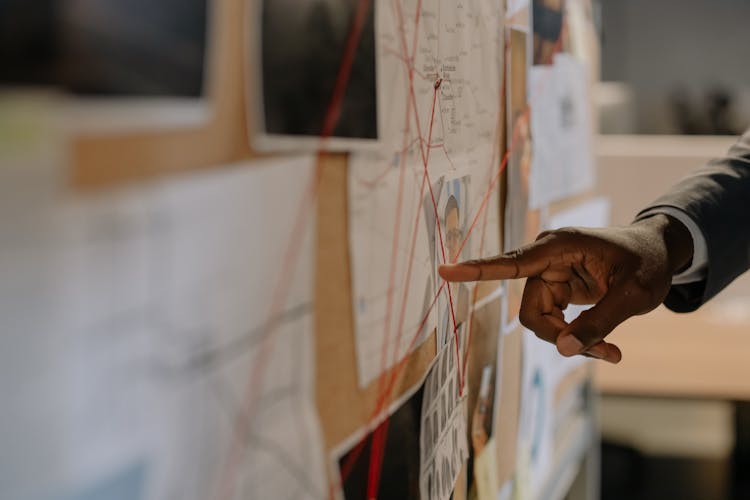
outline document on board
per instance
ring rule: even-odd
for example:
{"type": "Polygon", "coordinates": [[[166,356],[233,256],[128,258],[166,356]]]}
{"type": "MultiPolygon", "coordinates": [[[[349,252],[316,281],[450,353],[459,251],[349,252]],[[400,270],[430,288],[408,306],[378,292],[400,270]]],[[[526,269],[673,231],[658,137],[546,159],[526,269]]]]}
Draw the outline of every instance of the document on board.
{"type": "Polygon", "coordinates": [[[521,9],[529,7],[530,3],[530,0],[507,0],[507,12],[509,16],[517,12],[521,9]]]}
{"type": "Polygon", "coordinates": [[[593,188],[595,177],[592,142],[591,110],[590,106],[588,73],[585,63],[568,54],[555,54],[553,65],[530,67],[530,84],[531,134],[534,138],[531,174],[529,204],[531,208],[537,208],[593,188]]]}
{"type": "MultiPolygon", "coordinates": [[[[351,155],[349,174],[349,233],[359,386],[365,386],[423,342],[435,328],[438,281],[434,266],[441,255],[436,255],[436,221],[443,176],[473,175],[472,191],[465,200],[467,227],[473,223],[480,206],[487,207],[474,225],[488,243],[499,239],[498,190],[500,154],[493,146],[499,145],[499,123],[502,56],[502,9],[497,2],[486,0],[468,3],[458,10],[444,0],[425,2],[417,13],[415,3],[399,1],[377,11],[378,116],[381,133],[378,153],[351,155]]],[[[466,252],[477,257],[482,239],[473,237],[466,245],[466,252]]],[[[485,255],[490,255],[499,244],[484,245],[485,255]]]]}
{"type": "MultiPolygon", "coordinates": [[[[355,335],[359,384],[364,387],[424,342],[435,327],[435,308],[433,304],[436,288],[432,261],[434,257],[433,238],[424,220],[435,217],[427,190],[421,186],[421,178],[413,173],[419,169],[416,165],[404,166],[409,171],[403,176],[387,175],[374,186],[368,183],[375,165],[389,165],[388,161],[362,155],[351,157],[349,171],[349,222],[350,254],[352,269],[352,297],[355,320],[355,335]]],[[[393,158],[390,167],[398,169],[397,158],[393,158]]]]}
{"type": "Polygon", "coordinates": [[[36,212],[0,246],[0,331],[0,392],[7,410],[0,422],[0,445],[19,452],[0,456],[0,496],[6,498],[83,499],[97,497],[148,500],[167,498],[327,498],[322,439],[314,406],[312,328],[312,237],[310,229],[293,241],[289,238],[313,169],[313,158],[305,157],[239,165],[124,190],[59,200],[36,212]],[[274,292],[285,271],[295,277],[285,292],[274,292]],[[295,259],[283,257],[291,241],[298,249],[295,259]]]}

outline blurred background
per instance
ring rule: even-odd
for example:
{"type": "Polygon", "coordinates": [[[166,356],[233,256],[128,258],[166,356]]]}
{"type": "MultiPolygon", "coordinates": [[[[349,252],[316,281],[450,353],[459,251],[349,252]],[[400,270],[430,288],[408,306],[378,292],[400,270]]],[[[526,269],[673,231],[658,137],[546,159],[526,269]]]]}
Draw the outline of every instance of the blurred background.
{"type": "Polygon", "coordinates": [[[31,6],[22,0],[4,0],[0,5],[0,81],[4,85],[53,86],[78,95],[121,95],[198,97],[202,94],[208,11],[206,0],[164,0],[156,2],[145,0],[38,0],[31,6]]]}
{"type": "Polygon", "coordinates": [[[750,69],[743,63],[743,24],[750,12],[750,4],[741,0],[663,0],[659,2],[600,0],[601,28],[601,84],[598,95],[602,111],[601,132],[605,134],[654,134],[737,135],[746,129],[750,119],[750,69]]]}

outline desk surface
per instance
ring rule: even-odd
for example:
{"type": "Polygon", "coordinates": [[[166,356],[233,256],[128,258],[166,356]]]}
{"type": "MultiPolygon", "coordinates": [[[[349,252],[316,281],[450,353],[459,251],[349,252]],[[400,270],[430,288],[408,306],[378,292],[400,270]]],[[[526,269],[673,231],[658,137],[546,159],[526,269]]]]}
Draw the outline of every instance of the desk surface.
{"type": "Polygon", "coordinates": [[[622,347],[623,359],[619,365],[596,363],[596,384],[603,393],[664,396],[750,400],[750,299],[737,299],[731,302],[709,304],[699,311],[684,315],[674,314],[662,307],[647,315],[630,319],[610,335],[609,339],[622,347]]]}

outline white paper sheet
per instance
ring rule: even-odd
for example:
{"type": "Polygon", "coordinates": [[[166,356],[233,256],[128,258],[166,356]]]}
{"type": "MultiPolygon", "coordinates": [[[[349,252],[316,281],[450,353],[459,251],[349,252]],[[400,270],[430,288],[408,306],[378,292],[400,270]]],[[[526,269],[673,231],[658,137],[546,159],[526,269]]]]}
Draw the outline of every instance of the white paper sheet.
{"type": "MultiPolygon", "coordinates": [[[[363,387],[373,380],[385,369],[393,365],[415,347],[421,344],[435,327],[436,309],[433,304],[436,290],[433,261],[434,255],[433,240],[425,220],[434,218],[434,208],[427,188],[422,189],[421,179],[409,172],[405,172],[402,190],[399,197],[399,175],[386,175],[376,188],[370,188],[365,182],[375,163],[368,157],[358,155],[351,158],[349,181],[350,257],[353,271],[352,284],[359,383],[363,387]]],[[[439,181],[434,187],[439,190],[439,181]]]]}
{"type": "Polygon", "coordinates": [[[0,458],[0,495],[4,498],[120,498],[151,500],[170,498],[327,498],[322,441],[314,405],[311,308],[312,290],[312,219],[295,244],[299,254],[286,262],[285,252],[312,170],[313,159],[306,157],[238,165],[127,191],[61,202],[38,214],[0,246],[0,344],[0,390],[6,411],[0,422],[0,444],[9,451],[0,458]],[[288,271],[291,277],[287,291],[276,295],[276,285],[288,271]],[[267,327],[271,311],[277,311],[272,327],[267,327]]]}
{"type": "Polygon", "coordinates": [[[546,482],[551,468],[554,448],[553,431],[553,401],[555,382],[551,376],[550,367],[555,364],[560,356],[553,345],[539,339],[531,332],[526,329],[523,333],[523,360],[517,458],[517,489],[520,494],[516,497],[522,500],[536,498],[541,488],[546,482]]]}
{"type": "Polygon", "coordinates": [[[578,204],[568,208],[566,210],[553,214],[549,217],[549,221],[547,229],[558,229],[564,227],[575,227],[598,228],[605,227],[609,224],[611,207],[608,198],[598,197],[578,204]]]}
{"type": "Polygon", "coordinates": [[[517,13],[521,10],[525,8],[529,8],[530,4],[530,0],[507,0],[507,16],[511,16],[517,13]]]}
{"type": "MultiPolygon", "coordinates": [[[[400,0],[378,7],[377,18],[379,117],[383,121],[388,150],[402,151],[407,111],[410,115],[408,143],[419,138],[433,145],[444,144],[448,154],[454,157],[469,152],[476,146],[489,142],[496,125],[501,82],[502,44],[502,15],[500,3],[493,0],[472,0],[464,3],[458,8],[453,0],[400,0]],[[408,62],[413,57],[413,75],[414,101],[410,100],[410,75],[408,62]],[[431,122],[433,126],[432,136],[428,138],[431,122]]],[[[442,148],[434,148],[433,153],[441,153],[442,148]]]]}
{"type": "MultiPolygon", "coordinates": [[[[349,234],[351,251],[353,300],[359,381],[361,386],[365,386],[420,344],[438,326],[438,346],[442,346],[454,330],[447,285],[436,295],[443,283],[437,273],[437,267],[460,252],[459,259],[468,259],[499,254],[500,248],[498,187],[496,169],[468,162],[468,166],[460,170],[450,170],[432,183],[431,187],[422,187],[420,174],[406,166],[399,203],[399,175],[386,175],[373,187],[365,181],[374,163],[373,157],[357,155],[351,159],[349,182],[349,234]],[[445,210],[450,196],[461,200],[458,227],[446,227],[445,210]]],[[[459,324],[468,318],[471,285],[451,284],[451,295],[459,324]]]]}
{"type": "Polygon", "coordinates": [[[551,202],[575,195],[594,187],[595,177],[592,143],[592,129],[587,68],[585,64],[569,54],[555,54],[553,66],[533,66],[530,70],[530,85],[531,129],[533,140],[533,153],[530,188],[530,208],[538,208],[551,202]]]}
{"type": "Polygon", "coordinates": [[[401,0],[377,7],[379,114],[384,135],[379,154],[352,154],[349,172],[349,231],[359,384],[365,386],[421,343],[437,324],[436,292],[440,284],[436,276],[435,209],[442,191],[442,177],[453,178],[469,174],[473,180],[467,198],[466,224],[476,233],[466,245],[466,256],[489,255],[498,251],[497,182],[500,159],[497,149],[500,102],[502,12],[499,3],[489,0],[475,0],[458,9],[450,0],[401,0]],[[409,84],[412,52],[414,56],[413,87],[409,84]]]}
{"type": "Polygon", "coordinates": [[[469,456],[467,436],[467,416],[465,391],[461,395],[460,386],[460,373],[464,338],[462,326],[459,333],[459,348],[457,354],[455,344],[450,342],[441,350],[435,363],[425,381],[425,391],[422,406],[420,441],[420,497],[425,500],[448,500],[451,496],[455,484],[464,462],[469,456]]]}

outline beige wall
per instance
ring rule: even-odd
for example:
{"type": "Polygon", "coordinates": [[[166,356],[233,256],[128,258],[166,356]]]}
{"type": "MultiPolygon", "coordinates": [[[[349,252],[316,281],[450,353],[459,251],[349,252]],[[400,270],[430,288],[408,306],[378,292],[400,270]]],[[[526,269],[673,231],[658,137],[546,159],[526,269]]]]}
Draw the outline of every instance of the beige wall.
{"type": "MultiPolygon", "coordinates": [[[[679,136],[622,136],[598,136],[596,143],[597,167],[597,190],[610,199],[612,205],[611,216],[612,224],[628,224],[638,212],[686,174],[713,158],[722,156],[736,139],[731,137],[679,136]]],[[[750,274],[746,274],[735,282],[716,299],[723,300],[746,296],[750,298],[750,274]]]]}

